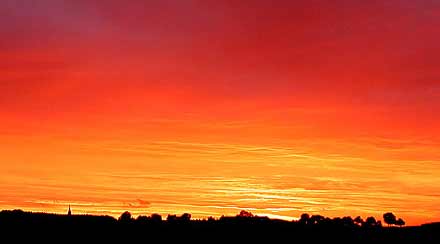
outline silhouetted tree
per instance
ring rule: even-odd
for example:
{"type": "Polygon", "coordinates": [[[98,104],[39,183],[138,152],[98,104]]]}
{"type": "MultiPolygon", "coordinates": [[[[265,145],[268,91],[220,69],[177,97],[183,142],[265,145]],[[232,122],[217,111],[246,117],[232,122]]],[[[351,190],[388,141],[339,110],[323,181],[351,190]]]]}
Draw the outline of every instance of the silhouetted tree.
{"type": "Polygon", "coordinates": [[[363,227],[371,228],[373,227],[377,227],[381,226],[378,221],[377,222],[375,218],[371,216],[372,217],[368,217],[363,224],[363,227]]]}
{"type": "Polygon", "coordinates": [[[150,218],[151,217],[143,216],[138,216],[136,219],[136,223],[140,224],[144,224],[149,222],[150,218]]]}
{"type": "Polygon", "coordinates": [[[362,226],[364,222],[361,216],[358,216],[353,220],[356,225],[361,226],[362,226]]]}
{"type": "Polygon", "coordinates": [[[405,225],[405,221],[403,219],[399,218],[396,222],[395,224],[399,226],[400,227],[401,227],[405,225]]]}
{"type": "Polygon", "coordinates": [[[189,222],[191,218],[191,214],[187,213],[185,213],[181,216],[180,216],[179,220],[183,222],[189,222]]]}
{"type": "Polygon", "coordinates": [[[124,223],[129,223],[133,220],[132,217],[131,213],[127,211],[125,211],[125,212],[121,214],[121,215],[118,219],[119,222],[124,223]]]}
{"type": "Polygon", "coordinates": [[[158,214],[152,214],[151,217],[151,221],[154,223],[161,223],[162,221],[162,216],[158,214]]]}
{"type": "Polygon", "coordinates": [[[323,222],[324,219],[325,221],[325,217],[324,217],[320,215],[312,215],[310,218],[308,223],[311,224],[319,224],[323,222]]]}
{"type": "Polygon", "coordinates": [[[208,217],[207,221],[210,222],[215,222],[216,221],[214,217],[210,216],[211,217],[208,217]]]}
{"type": "Polygon", "coordinates": [[[308,224],[308,223],[310,219],[310,218],[309,214],[305,213],[304,213],[300,216],[299,223],[304,224],[308,224]]]}
{"type": "Polygon", "coordinates": [[[385,223],[389,226],[396,224],[396,217],[393,213],[389,212],[384,214],[383,213],[383,218],[385,223]]]}
{"type": "Polygon", "coordinates": [[[348,216],[344,217],[342,219],[342,224],[347,227],[352,226],[354,226],[354,219],[353,221],[352,217],[348,216]]]}
{"type": "Polygon", "coordinates": [[[377,228],[378,227],[382,227],[382,223],[379,219],[376,223],[377,228]]]}
{"type": "Polygon", "coordinates": [[[178,222],[177,221],[177,217],[178,216],[174,215],[169,214],[167,217],[167,222],[172,223],[178,222]]]}
{"type": "Polygon", "coordinates": [[[250,218],[254,216],[251,212],[243,210],[237,215],[237,217],[250,218]]]}

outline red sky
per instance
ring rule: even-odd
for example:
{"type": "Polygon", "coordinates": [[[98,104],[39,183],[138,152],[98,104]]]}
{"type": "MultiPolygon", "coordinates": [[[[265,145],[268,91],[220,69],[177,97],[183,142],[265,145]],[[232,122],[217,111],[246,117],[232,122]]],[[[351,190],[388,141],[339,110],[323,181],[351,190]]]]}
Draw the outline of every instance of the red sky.
{"type": "Polygon", "coordinates": [[[71,1],[27,1],[5,0],[0,3],[0,196],[0,208],[19,208],[36,211],[64,212],[70,202],[77,213],[101,213],[118,215],[125,209],[137,214],[191,212],[196,216],[231,214],[247,208],[255,213],[286,218],[298,217],[302,212],[318,213],[330,216],[356,215],[380,217],[384,211],[392,211],[412,224],[440,220],[440,214],[440,114],[440,46],[440,4],[434,0],[410,1],[214,1],[71,1]]]}

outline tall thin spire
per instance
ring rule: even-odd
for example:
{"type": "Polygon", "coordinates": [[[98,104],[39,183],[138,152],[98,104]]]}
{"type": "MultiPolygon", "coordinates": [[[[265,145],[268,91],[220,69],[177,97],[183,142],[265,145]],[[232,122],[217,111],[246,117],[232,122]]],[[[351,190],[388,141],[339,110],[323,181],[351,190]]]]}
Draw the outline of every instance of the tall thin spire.
{"type": "Polygon", "coordinates": [[[68,216],[71,216],[72,215],[71,210],[70,203],[69,205],[68,212],[68,216]]]}

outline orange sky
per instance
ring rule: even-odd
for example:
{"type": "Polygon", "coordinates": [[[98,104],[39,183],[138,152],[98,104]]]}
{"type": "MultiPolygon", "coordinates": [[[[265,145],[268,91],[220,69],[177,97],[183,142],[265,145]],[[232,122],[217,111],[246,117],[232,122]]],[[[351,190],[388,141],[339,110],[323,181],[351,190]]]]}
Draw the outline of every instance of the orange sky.
{"type": "Polygon", "coordinates": [[[0,202],[0,209],[20,208],[35,211],[65,212],[69,203],[75,213],[110,214],[117,216],[125,209],[137,214],[190,212],[196,217],[237,213],[244,208],[258,214],[290,219],[304,212],[329,216],[360,215],[381,217],[384,212],[391,211],[413,224],[440,220],[440,70],[440,31],[440,4],[436,1],[331,1],[228,1],[167,0],[154,3],[143,1],[66,1],[44,0],[34,2],[6,0],[0,2],[0,202]]]}

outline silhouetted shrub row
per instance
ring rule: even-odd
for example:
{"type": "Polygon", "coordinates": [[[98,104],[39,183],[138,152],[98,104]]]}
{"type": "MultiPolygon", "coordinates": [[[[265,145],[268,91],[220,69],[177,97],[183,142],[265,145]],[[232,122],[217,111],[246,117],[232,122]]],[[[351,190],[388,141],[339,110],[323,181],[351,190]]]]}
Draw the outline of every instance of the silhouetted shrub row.
{"type": "MultiPolygon", "coordinates": [[[[421,242],[439,240],[440,230],[440,224],[433,224],[416,227],[388,228],[383,228],[381,222],[373,217],[369,217],[364,220],[359,216],[355,218],[349,217],[342,217],[330,218],[319,215],[302,214],[298,221],[287,221],[258,216],[246,211],[241,211],[237,216],[223,216],[219,218],[212,218],[191,220],[191,214],[186,213],[182,215],[168,215],[165,220],[158,214],[133,218],[129,212],[124,212],[118,219],[108,216],[74,215],[69,216],[64,215],[24,212],[20,210],[0,211],[0,230],[8,234],[19,231],[27,235],[15,235],[21,238],[28,237],[67,236],[78,238],[87,234],[100,239],[119,239],[129,238],[133,240],[139,240],[146,237],[153,238],[161,238],[166,237],[173,240],[185,237],[198,239],[211,238],[215,236],[216,240],[228,241],[235,240],[249,241],[254,240],[281,240],[294,237],[300,240],[312,239],[318,241],[361,242],[367,241],[372,243],[395,242],[404,240],[421,242]]],[[[383,215],[385,224],[403,226],[399,219],[391,213],[387,213],[383,215]]],[[[60,241],[59,237],[54,239],[60,241]]]]}

